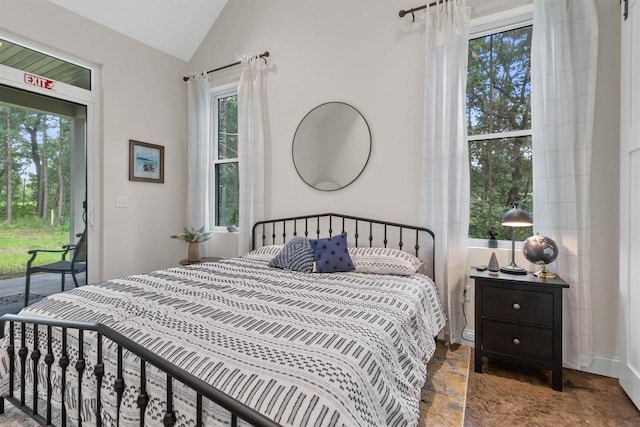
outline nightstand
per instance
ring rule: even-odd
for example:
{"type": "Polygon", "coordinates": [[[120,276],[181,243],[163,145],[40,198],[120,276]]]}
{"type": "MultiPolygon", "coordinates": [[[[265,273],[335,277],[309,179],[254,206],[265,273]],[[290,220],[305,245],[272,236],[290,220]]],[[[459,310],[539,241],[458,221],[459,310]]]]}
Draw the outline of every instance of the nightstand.
{"type": "Polygon", "coordinates": [[[189,262],[188,259],[184,259],[179,262],[182,265],[188,265],[204,263],[211,262],[215,262],[219,261],[223,259],[222,257],[202,257],[200,261],[194,262],[189,262]]]}
{"type": "Polygon", "coordinates": [[[552,388],[562,392],[562,290],[570,286],[560,278],[552,279],[540,279],[530,274],[520,276],[472,269],[471,278],[475,279],[475,372],[482,373],[482,357],[493,358],[524,364],[552,371],[552,388]]]}

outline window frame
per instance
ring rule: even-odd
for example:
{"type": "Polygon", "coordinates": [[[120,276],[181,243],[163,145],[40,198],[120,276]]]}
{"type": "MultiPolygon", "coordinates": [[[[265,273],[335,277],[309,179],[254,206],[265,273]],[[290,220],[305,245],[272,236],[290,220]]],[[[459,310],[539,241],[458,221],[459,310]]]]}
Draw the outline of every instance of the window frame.
{"type": "Polygon", "coordinates": [[[215,87],[211,89],[211,113],[212,117],[211,126],[211,139],[213,147],[211,151],[211,186],[213,193],[213,203],[211,216],[211,224],[215,224],[210,228],[215,232],[227,232],[226,225],[218,226],[217,216],[218,212],[217,181],[216,168],[218,164],[237,163],[239,166],[239,157],[234,158],[218,159],[218,132],[219,128],[218,119],[218,99],[238,95],[237,84],[232,83],[215,87]]]}
{"type": "MultiPolygon", "coordinates": [[[[472,19],[470,23],[469,41],[473,39],[493,34],[533,25],[533,4],[523,6],[494,14],[472,19]]],[[[530,136],[532,141],[532,147],[534,143],[532,129],[521,130],[488,134],[467,135],[467,145],[472,141],[494,139],[510,138],[526,136],[530,136]]],[[[467,247],[479,247],[486,248],[488,239],[472,238],[467,236],[467,247]]],[[[512,244],[511,240],[497,240],[499,249],[511,249],[512,244]]],[[[521,249],[523,241],[516,241],[516,248],[521,249]]]]}

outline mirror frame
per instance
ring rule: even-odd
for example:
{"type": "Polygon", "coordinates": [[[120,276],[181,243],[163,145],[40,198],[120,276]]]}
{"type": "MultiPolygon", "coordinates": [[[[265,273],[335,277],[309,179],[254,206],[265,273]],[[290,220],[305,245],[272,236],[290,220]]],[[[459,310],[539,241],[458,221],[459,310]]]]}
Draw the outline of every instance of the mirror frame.
{"type": "Polygon", "coordinates": [[[354,182],[361,176],[367,165],[371,156],[372,146],[372,138],[370,126],[362,113],[354,106],[345,102],[339,101],[329,101],[318,105],[305,114],[305,115],[299,123],[295,131],[291,147],[291,152],[293,164],[296,171],[301,180],[307,185],[315,190],[327,192],[336,191],[346,188],[354,182]],[[368,141],[369,142],[367,155],[365,161],[360,170],[353,179],[339,188],[331,189],[324,189],[318,188],[307,182],[298,169],[296,163],[294,149],[297,136],[301,126],[307,117],[319,108],[330,104],[341,104],[352,109],[360,116],[366,127],[369,136],[368,141]]]}

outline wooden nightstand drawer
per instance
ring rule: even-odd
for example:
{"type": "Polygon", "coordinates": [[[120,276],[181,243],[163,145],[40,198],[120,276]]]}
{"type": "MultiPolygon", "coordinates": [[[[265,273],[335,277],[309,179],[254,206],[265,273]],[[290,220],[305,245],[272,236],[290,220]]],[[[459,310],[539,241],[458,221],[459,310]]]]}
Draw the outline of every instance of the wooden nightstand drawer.
{"type": "Polygon", "coordinates": [[[483,324],[482,351],[500,353],[533,360],[550,363],[553,361],[553,331],[549,329],[544,329],[484,319],[483,324]]]}
{"type": "Polygon", "coordinates": [[[553,294],[546,292],[539,292],[514,289],[506,289],[502,287],[484,286],[482,289],[484,302],[482,315],[494,318],[526,323],[537,324],[547,326],[553,326],[553,294]]]}

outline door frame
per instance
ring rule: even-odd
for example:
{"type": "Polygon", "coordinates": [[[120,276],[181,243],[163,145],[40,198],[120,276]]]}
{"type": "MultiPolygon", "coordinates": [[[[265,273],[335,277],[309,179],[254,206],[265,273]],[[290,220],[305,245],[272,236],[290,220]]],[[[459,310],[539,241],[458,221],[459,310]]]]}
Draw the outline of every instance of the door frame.
{"type": "Polygon", "coordinates": [[[15,43],[43,53],[81,66],[91,70],[91,90],[87,90],[71,85],[56,81],[52,90],[46,89],[25,83],[25,74],[31,74],[24,71],[0,64],[0,84],[86,106],[86,180],[87,202],[87,224],[86,229],[87,237],[88,261],[87,284],[101,281],[103,276],[102,253],[102,238],[103,234],[102,225],[102,166],[100,161],[102,152],[101,121],[101,70],[99,66],[84,60],[76,58],[52,48],[43,46],[0,29],[0,37],[15,43]]]}
{"type": "Polygon", "coordinates": [[[640,0],[625,0],[622,11],[628,10],[628,16],[621,14],[621,61],[620,84],[620,234],[619,303],[619,344],[620,358],[619,383],[636,406],[640,409],[640,336],[634,328],[640,321],[640,312],[635,308],[640,301],[640,267],[637,262],[640,251],[640,226],[637,222],[638,194],[640,194],[640,183],[637,182],[640,176],[640,112],[640,85],[637,81],[637,71],[640,67],[640,54],[637,49],[637,45],[640,41],[640,0]]]}

